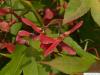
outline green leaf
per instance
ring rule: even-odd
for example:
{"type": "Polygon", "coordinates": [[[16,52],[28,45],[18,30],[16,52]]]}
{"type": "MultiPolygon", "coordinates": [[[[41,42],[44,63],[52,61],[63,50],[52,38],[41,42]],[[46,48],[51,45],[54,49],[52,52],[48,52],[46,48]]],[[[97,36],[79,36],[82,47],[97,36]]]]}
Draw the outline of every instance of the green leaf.
{"type": "Polygon", "coordinates": [[[13,57],[11,61],[5,66],[4,65],[4,69],[3,67],[1,71],[0,69],[0,75],[20,75],[20,74],[22,70],[21,69],[21,65],[24,60],[24,54],[23,53],[26,48],[25,46],[21,45],[17,45],[16,48],[15,52],[13,53],[13,57]]]}
{"type": "Polygon", "coordinates": [[[91,13],[93,18],[96,23],[100,26],[100,0],[91,0],[91,13]]]}
{"type": "Polygon", "coordinates": [[[10,30],[11,34],[16,35],[20,29],[21,29],[22,25],[21,23],[17,23],[12,26],[11,27],[11,28],[10,30]]]}
{"type": "Polygon", "coordinates": [[[32,47],[29,48],[27,48],[26,52],[25,50],[26,55],[25,53],[25,58],[23,62],[23,66],[22,64],[23,68],[23,74],[26,75],[48,75],[48,73],[45,69],[45,67],[44,67],[40,64],[37,62],[37,58],[39,62],[39,60],[41,60],[39,52],[38,54],[36,50],[35,52],[35,48],[34,51],[32,47]]]}
{"type": "MultiPolygon", "coordinates": [[[[64,9],[65,8],[61,7],[59,13],[59,14],[63,14],[64,13],[64,9]]],[[[62,5],[64,4],[64,0],[58,0],[58,2],[61,6],[62,5]]]]}
{"type": "Polygon", "coordinates": [[[10,54],[0,53],[0,56],[5,56],[3,57],[11,58],[11,55],[13,54],[10,54]]]}
{"type": "Polygon", "coordinates": [[[15,10],[16,9],[24,8],[22,4],[21,4],[19,0],[12,0],[12,6],[15,10]]]}
{"type": "Polygon", "coordinates": [[[41,65],[37,63],[35,59],[33,58],[32,57],[30,61],[23,69],[23,71],[24,75],[48,75],[48,72],[46,72],[45,68],[41,65]]]}
{"type": "Polygon", "coordinates": [[[38,40],[34,40],[33,42],[33,39],[30,39],[30,43],[29,41],[30,46],[34,48],[39,51],[43,50],[40,48],[40,41],[38,40]]]}
{"type": "Polygon", "coordinates": [[[46,5],[41,2],[37,0],[35,1],[33,1],[32,4],[35,8],[36,9],[40,9],[45,7],[46,5]]]}
{"type": "MultiPolygon", "coordinates": [[[[24,75],[39,75],[38,72],[37,62],[36,62],[34,58],[31,58],[30,62],[27,64],[26,65],[23,69],[23,71],[24,75]]],[[[27,59],[27,58],[26,57],[26,59],[27,59]]]]}
{"type": "Polygon", "coordinates": [[[90,8],[89,3],[90,0],[70,0],[68,7],[65,11],[64,20],[63,19],[63,24],[65,24],[78,18],[82,16],[88,12],[90,8]]]}
{"type": "Polygon", "coordinates": [[[35,15],[31,12],[30,12],[26,14],[25,13],[25,17],[37,24],[39,25],[40,24],[37,19],[35,15]]]}
{"type": "Polygon", "coordinates": [[[39,75],[49,75],[48,71],[47,73],[45,66],[44,68],[43,65],[38,64],[38,67],[39,75]]]}
{"type": "Polygon", "coordinates": [[[41,17],[36,10],[30,1],[24,0],[20,0],[20,1],[23,5],[25,8],[30,9],[31,9],[33,13],[35,16],[35,17],[38,21],[39,25],[44,26],[44,22],[43,24],[42,19],[41,17]]]}
{"type": "Polygon", "coordinates": [[[45,31],[47,35],[47,36],[55,38],[59,37],[58,31],[57,33],[53,32],[55,29],[54,30],[46,29],[45,31]]]}
{"type": "Polygon", "coordinates": [[[61,56],[63,57],[58,57],[54,59],[51,61],[47,62],[43,62],[43,63],[51,66],[52,67],[57,69],[58,70],[63,72],[67,74],[73,74],[81,72],[83,72],[87,71],[90,66],[96,61],[90,58],[80,57],[73,56],[75,57],[71,56],[61,56]]]}

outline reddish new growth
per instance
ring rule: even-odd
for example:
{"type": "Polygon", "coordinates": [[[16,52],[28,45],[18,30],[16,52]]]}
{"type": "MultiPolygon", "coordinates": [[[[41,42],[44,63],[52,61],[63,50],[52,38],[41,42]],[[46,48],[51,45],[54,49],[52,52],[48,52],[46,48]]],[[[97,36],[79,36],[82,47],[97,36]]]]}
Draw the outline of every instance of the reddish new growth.
{"type": "Polygon", "coordinates": [[[10,9],[8,8],[0,8],[0,16],[3,16],[10,13],[10,9]]]}
{"type": "Polygon", "coordinates": [[[10,43],[5,42],[1,42],[0,45],[0,49],[2,49],[6,48],[10,54],[11,53],[14,51],[15,47],[15,45],[14,44],[9,42],[10,43]]]}
{"type": "Polygon", "coordinates": [[[15,47],[15,45],[11,43],[5,43],[4,46],[4,48],[7,48],[8,52],[11,53],[14,51],[15,47]]]}
{"type": "MultiPolygon", "coordinates": [[[[9,21],[5,21],[2,19],[0,19],[0,31],[8,33],[6,32],[9,32],[11,26],[16,23],[16,20],[13,19],[9,21]]],[[[6,48],[10,54],[11,53],[14,51],[15,47],[15,45],[13,43],[7,42],[6,41],[2,42],[0,40],[0,49],[2,49],[6,48]]],[[[0,16],[4,16],[10,13],[12,11],[8,8],[0,8],[0,16]]],[[[5,0],[1,0],[0,2],[4,1],[5,0]]]]}
{"type": "Polygon", "coordinates": [[[44,12],[44,15],[43,20],[45,25],[46,25],[53,19],[55,15],[54,11],[49,8],[46,8],[44,12]]]}
{"type": "Polygon", "coordinates": [[[4,1],[6,0],[0,0],[0,3],[4,1]]]}
{"type": "Polygon", "coordinates": [[[51,19],[54,17],[54,13],[51,9],[47,8],[46,7],[45,12],[44,19],[50,20],[51,19]]]}
{"type": "MultiPolygon", "coordinates": [[[[16,23],[16,20],[12,20],[8,22],[4,21],[5,20],[0,19],[0,30],[5,32],[9,32],[10,27],[15,23],[16,23]]],[[[0,16],[5,16],[5,15],[10,13],[11,12],[10,8],[0,8],[0,16]]]]}
{"type": "MultiPolygon", "coordinates": [[[[64,50],[68,52],[68,54],[73,55],[77,54],[76,53],[73,48],[63,42],[63,39],[68,36],[75,31],[80,28],[83,23],[83,21],[81,21],[74,26],[73,28],[66,32],[62,34],[57,38],[53,38],[49,37],[46,35],[45,36],[41,28],[37,27],[36,25],[26,18],[22,18],[22,22],[29,26],[31,26],[33,30],[37,32],[38,34],[39,32],[38,38],[39,36],[38,40],[40,40],[41,44],[40,48],[41,47],[43,50],[44,48],[44,56],[47,56],[52,53],[57,46],[59,46],[63,49],[61,50],[64,50]]],[[[16,40],[18,42],[23,44],[24,43],[25,45],[26,41],[27,40],[22,40],[21,35],[24,36],[29,36],[33,33],[30,33],[25,31],[21,32],[23,31],[19,32],[17,37],[16,40]],[[24,32],[24,34],[20,34],[23,33],[24,32]],[[27,35],[24,35],[25,34],[27,35]]],[[[37,36],[35,34],[32,36],[37,36]]]]}
{"type": "Polygon", "coordinates": [[[26,31],[23,30],[19,31],[19,32],[16,38],[16,42],[18,42],[20,44],[24,44],[28,45],[29,44],[28,40],[23,39],[23,37],[29,37],[30,35],[30,33],[26,31]]]}
{"type": "MultiPolygon", "coordinates": [[[[33,40],[37,40],[34,38],[37,38],[41,43],[40,47],[43,49],[44,56],[47,56],[53,52],[54,52],[54,50],[55,48],[60,47],[61,49],[65,51],[70,55],[75,55],[76,53],[74,49],[67,44],[63,42],[63,39],[71,34],[75,31],[80,28],[83,23],[83,21],[81,21],[74,26],[69,31],[65,32],[58,37],[56,38],[49,37],[46,35],[45,35],[43,30],[34,23],[28,19],[26,18],[25,18],[18,16],[14,11],[10,13],[12,14],[21,22],[30,27],[35,31],[34,36],[33,33],[23,30],[20,30],[17,35],[16,38],[16,42],[20,44],[29,45],[29,41],[26,39],[25,38],[25,37],[29,38],[33,38],[33,40]]],[[[6,22],[2,20],[0,20],[0,30],[5,32],[9,32],[9,29],[12,24],[17,23],[15,22],[17,21],[13,20],[9,22],[6,22]]],[[[48,20],[52,20],[52,19],[54,16],[54,14],[52,10],[48,8],[45,10],[45,14],[43,18],[44,18],[44,21],[48,20]]],[[[9,43],[5,43],[5,46],[2,48],[7,48],[10,53],[12,53],[12,52],[14,48],[13,44],[9,43]]],[[[3,16],[11,12],[9,10],[8,8],[1,8],[0,11],[0,15],[3,16]]]]}
{"type": "Polygon", "coordinates": [[[9,32],[11,26],[15,23],[16,23],[16,20],[13,20],[8,22],[1,20],[0,23],[0,30],[5,32],[9,32]]]}
{"type": "Polygon", "coordinates": [[[55,74],[51,72],[50,71],[49,75],[57,75],[55,74]]]}
{"type": "Polygon", "coordinates": [[[66,1],[62,3],[57,5],[57,10],[60,10],[62,8],[67,9],[68,4],[67,3],[66,1]]]}
{"type": "Polygon", "coordinates": [[[72,48],[68,45],[63,42],[63,39],[68,36],[75,31],[80,28],[83,23],[83,21],[80,22],[73,27],[73,28],[66,32],[62,34],[57,38],[53,38],[46,36],[42,34],[40,34],[41,48],[45,49],[44,50],[44,55],[47,56],[52,53],[57,46],[59,46],[63,49],[61,50],[64,50],[68,52],[68,54],[73,55],[77,54],[76,53],[73,48],[72,48]]]}

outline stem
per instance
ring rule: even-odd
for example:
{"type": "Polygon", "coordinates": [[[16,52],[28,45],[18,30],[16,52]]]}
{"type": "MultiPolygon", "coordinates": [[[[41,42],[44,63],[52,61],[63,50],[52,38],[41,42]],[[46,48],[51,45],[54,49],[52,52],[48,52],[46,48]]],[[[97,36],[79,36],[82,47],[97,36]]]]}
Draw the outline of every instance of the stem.
{"type": "Polygon", "coordinates": [[[20,16],[18,16],[14,11],[10,12],[17,18],[19,19],[17,20],[21,20],[20,16]]]}
{"type": "Polygon", "coordinates": [[[68,36],[72,33],[74,32],[82,26],[83,22],[84,21],[80,21],[80,22],[76,24],[73,28],[66,32],[65,32],[58,37],[63,40],[64,38],[68,36]]]}
{"type": "MultiPolygon", "coordinates": [[[[12,8],[13,6],[12,5],[12,1],[10,0],[10,5],[11,9],[10,7],[12,13],[12,10],[13,12],[12,8]]],[[[13,18],[13,15],[11,13],[11,22],[13,18]]]]}
{"type": "Polygon", "coordinates": [[[0,55],[10,58],[12,56],[10,54],[6,54],[0,53],[0,55]]]}
{"type": "Polygon", "coordinates": [[[20,1],[24,4],[23,5],[28,7],[32,9],[30,10],[33,11],[33,12],[41,25],[44,26],[44,24],[42,20],[42,19],[33,6],[30,1],[26,1],[22,0],[20,1]]]}
{"type": "Polygon", "coordinates": [[[52,20],[45,26],[46,28],[53,24],[59,24],[60,23],[61,24],[63,19],[55,19],[53,20],[52,20]]]}
{"type": "Polygon", "coordinates": [[[35,16],[39,22],[41,26],[42,26],[44,31],[45,31],[45,26],[40,15],[38,13],[33,6],[30,1],[27,1],[21,0],[22,4],[26,7],[31,8],[31,9],[35,15],[35,16]]]}
{"type": "Polygon", "coordinates": [[[21,16],[23,16],[29,12],[28,10],[24,10],[26,11],[22,11],[20,15],[21,16]]]}
{"type": "Polygon", "coordinates": [[[86,41],[85,48],[84,46],[84,51],[86,51],[87,50],[89,41],[86,41]]]}
{"type": "Polygon", "coordinates": [[[41,17],[40,16],[36,11],[34,7],[31,7],[33,12],[38,20],[42,27],[44,32],[45,32],[45,26],[43,22],[41,17]]]}
{"type": "Polygon", "coordinates": [[[20,9],[12,9],[15,11],[26,11],[26,9],[22,9],[24,8],[20,9]]]}

